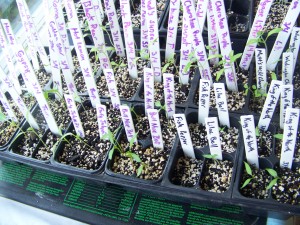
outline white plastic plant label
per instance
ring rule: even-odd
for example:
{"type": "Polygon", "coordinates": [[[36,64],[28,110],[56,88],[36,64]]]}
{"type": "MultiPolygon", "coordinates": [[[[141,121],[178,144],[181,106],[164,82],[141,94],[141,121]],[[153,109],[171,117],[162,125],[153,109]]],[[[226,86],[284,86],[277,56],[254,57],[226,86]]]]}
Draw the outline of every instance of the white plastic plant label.
{"type": "Polygon", "coordinates": [[[97,20],[98,22],[99,20],[99,24],[102,24],[102,22],[105,16],[101,0],[92,0],[92,4],[96,13],[95,15],[97,20]]]}
{"type": "Polygon", "coordinates": [[[121,115],[122,119],[126,134],[128,142],[134,141],[132,142],[137,143],[137,139],[133,122],[131,112],[129,106],[125,105],[121,105],[120,108],[121,115]]]}
{"type": "Polygon", "coordinates": [[[177,130],[181,145],[182,148],[185,156],[192,158],[195,158],[195,154],[194,151],[190,134],[186,119],[185,115],[183,114],[174,114],[173,116],[177,130]]]}
{"type": "Polygon", "coordinates": [[[144,91],[145,107],[145,111],[146,113],[148,109],[154,109],[154,77],[153,70],[150,68],[144,68],[144,91]]]}
{"type": "Polygon", "coordinates": [[[150,56],[151,66],[153,69],[155,82],[162,82],[161,66],[160,51],[160,43],[159,41],[157,15],[156,1],[150,0],[146,0],[147,10],[147,21],[149,42],[148,47],[149,45],[149,50],[150,56]]]}
{"type": "MultiPolygon", "coordinates": [[[[300,27],[293,27],[292,30],[292,32],[290,40],[289,48],[292,53],[293,51],[293,62],[297,62],[297,57],[299,52],[300,42],[300,27]]],[[[293,73],[296,65],[296,64],[297,63],[294,63],[294,64],[293,73]]]]}
{"type": "Polygon", "coordinates": [[[279,32],[274,44],[267,61],[267,69],[273,71],[274,71],[283,51],[285,46],[292,31],[292,29],[299,15],[300,11],[300,0],[293,0],[290,4],[288,11],[286,14],[285,18],[282,23],[281,27],[282,31],[279,32]]]}
{"type": "Polygon", "coordinates": [[[69,28],[73,41],[80,65],[87,89],[93,107],[96,107],[96,104],[101,101],[100,100],[92,69],[87,51],[84,39],[82,35],[82,33],[76,20],[72,20],[74,21],[69,22],[69,28]]]}
{"type": "Polygon", "coordinates": [[[209,81],[208,80],[200,79],[199,86],[199,96],[198,119],[198,123],[204,125],[205,123],[205,117],[206,119],[209,115],[209,108],[210,94],[210,90],[211,86],[209,81]]]}
{"type": "Polygon", "coordinates": [[[36,121],[32,115],[30,111],[26,106],[23,100],[18,94],[13,86],[13,85],[7,77],[1,67],[0,68],[0,78],[4,86],[8,91],[15,103],[24,117],[33,128],[39,130],[39,126],[36,121]]]}
{"type": "Polygon", "coordinates": [[[180,7],[180,0],[173,0],[175,1],[170,1],[169,6],[169,13],[168,22],[167,37],[166,46],[165,59],[169,60],[167,59],[173,58],[175,51],[176,40],[177,34],[178,23],[180,7]]]}
{"type": "Polygon", "coordinates": [[[114,74],[112,69],[106,69],[105,68],[104,73],[106,80],[107,84],[111,99],[112,104],[114,108],[119,108],[120,106],[120,101],[117,86],[115,81],[114,74]]]}
{"type": "Polygon", "coordinates": [[[135,48],[135,44],[133,35],[133,31],[131,19],[130,1],[128,0],[120,0],[120,5],[122,20],[124,36],[126,51],[127,60],[128,64],[128,68],[129,74],[131,78],[135,79],[138,77],[136,59],[135,48]]]}
{"type": "Polygon", "coordinates": [[[167,117],[170,118],[175,114],[175,100],[174,81],[174,75],[172,74],[164,73],[163,76],[164,92],[164,96],[166,109],[167,117]]]}
{"type": "MultiPolygon", "coordinates": [[[[208,44],[210,47],[209,51],[209,55],[214,55],[219,54],[219,48],[217,32],[216,23],[213,12],[211,0],[208,1],[207,17],[207,21],[208,37],[208,44]]],[[[209,60],[212,65],[217,65],[219,61],[219,59],[217,58],[213,58],[209,60]]]]}
{"type": "Polygon", "coordinates": [[[108,125],[107,114],[107,110],[106,106],[99,103],[97,103],[96,106],[97,115],[97,119],[99,130],[100,138],[101,138],[106,134],[108,133],[108,125]]]}
{"type": "Polygon", "coordinates": [[[147,17],[147,9],[146,0],[141,0],[141,35],[140,50],[140,54],[142,59],[147,59],[149,56],[149,48],[148,50],[149,41],[148,43],[149,38],[148,34],[147,17]]]}
{"type": "Polygon", "coordinates": [[[74,2],[73,0],[61,0],[64,1],[64,4],[67,15],[69,21],[76,20],[78,23],[77,13],[74,2]]]}
{"type": "Polygon", "coordinates": [[[189,57],[192,51],[190,36],[189,31],[188,19],[186,17],[187,13],[184,11],[183,10],[182,27],[181,47],[180,52],[180,59],[179,78],[179,82],[182,84],[188,84],[189,80],[190,70],[190,66],[189,66],[191,63],[190,57],[189,57]]]}
{"type": "Polygon", "coordinates": [[[228,110],[227,101],[226,97],[225,88],[223,83],[214,83],[214,88],[216,103],[216,105],[218,113],[219,121],[222,126],[225,126],[230,127],[229,113],[228,110]]]}
{"type": "Polygon", "coordinates": [[[207,117],[206,119],[205,117],[205,122],[207,134],[207,137],[209,145],[211,155],[216,155],[216,159],[221,160],[222,160],[222,151],[220,139],[219,130],[218,121],[217,117],[207,117]]]}
{"type": "Polygon", "coordinates": [[[225,69],[225,73],[226,85],[229,90],[234,91],[238,91],[237,84],[237,79],[236,74],[235,67],[234,63],[230,62],[230,54],[232,50],[230,35],[228,27],[227,19],[225,10],[225,6],[224,1],[215,0],[211,0],[214,15],[217,29],[217,33],[220,46],[221,53],[226,63],[224,67],[225,69]]]}
{"type": "Polygon", "coordinates": [[[30,83],[30,88],[32,88],[32,90],[38,103],[51,132],[57,135],[60,135],[60,131],[55,120],[48,103],[45,98],[41,87],[35,74],[28,58],[22,46],[20,45],[16,45],[16,60],[21,63],[20,70],[22,73],[24,80],[27,80],[28,83],[30,83]]]}
{"type": "MultiPolygon", "coordinates": [[[[261,0],[258,6],[258,8],[253,22],[247,42],[248,43],[249,41],[257,38],[257,33],[261,31],[263,28],[270,10],[272,4],[274,0],[261,0]]],[[[255,50],[257,45],[257,43],[251,43],[253,44],[246,45],[243,52],[242,57],[240,61],[239,67],[245,70],[248,70],[255,50]]]]}
{"type": "Polygon", "coordinates": [[[258,127],[262,130],[267,131],[271,120],[281,92],[282,81],[274,80],[272,80],[263,108],[258,124],[258,127]]]}
{"type": "MultiPolygon", "coordinates": [[[[75,68],[74,67],[74,66],[71,53],[71,48],[69,42],[66,26],[63,14],[62,5],[60,1],[54,0],[50,0],[48,8],[51,4],[54,10],[54,16],[60,36],[63,44],[65,48],[65,53],[68,60],[68,64],[71,71],[73,73],[75,68]]],[[[45,0],[43,1],[47,1],[49,0],[45,0]]]]}
{"type": "Polygon", "coordinates": [[[96,46],[99,52],[99,57],[100,65],[102,69],[110,69],[111,67],[109,58],[106,49],[103,31],[99,25],[100,23],[101,22],[97,20],[96,12],[90,0],[81,0],[82,5],[87,19],[90,30],[94,42],[95,48],[96,46]]]}
{"type": "Polygon", "coordinates": [[[0,101],[4,109],[7,113],[8,117],[12,120],[16,122],[18,122],[18,120],[16,116],[7,99],[3,91],[0,88],[0,101]]]}
{"type": "Polygon", "coordinates": [[[298,126],[299,122],[299,109],[289,108],[286,111],[286,115],[284,129],[283,136],[281,153],[280,162],[280,167],[284,168],[288,168],[291,169],[292,167],[293,160],[297,135],[298,126]]]}
{"type": "Polygon", "coordinates": [[[256,72],[257,88],[259,90],[265,93],[266,93],[267,89],[267,80],[266,61],[266,54],[265,49],[260,48],[256,48],[258,49],[255,49],[256,72]]]}
{"type": "Polygon", "coordinates": [[[183,9],[187,14],[189,29],[189,34],[192,35],[193,45],[195,49],[195,57],[196,57],[200,72],[202,79],[210,80],[212,83],[212,80],[209,65],[207,58],[206,51],[203,40],[200,28],[197,19],[195,9],[194,2],[189,0],[182,0],[183,5],[183,9]]]}
{"type": "Polygon", "coordinates": [[[197,3],[196,12],[197,18],[201,32],[202,33],[204,26],[205,21],[207,13],[208,5],[209,0],[198,0],[197,3]]]}
{"type": "Polygon", "coordinates": [[[106,14],[108,19],[111,32],[114,46],[116,51],[116,54],[121,57],[124,57],[125,55],[124,45],[122,39],[122,34],[121,36],[120,28],[116,11],[114,3],[114,0],[105,0],[104,2],[106,14]]]}
{"type": "Polygon", "coordinates": [[[82,138],[86,137],[85,136],[84,130],[82,124],[75,102],[73,96],[68,94],[64,94],[65,99],[69,112],[71,118],[77,135],[78,135],[82,138]]]}
{"type": "Polygon", "coordinates": [[[288,108],[292,108],[293,106],[293,92],[294,90],[293,85],[282,85],[281,89],[280,102],[280,128],[283,129],[284,127],[284,123],[286,116],[286,109],[288,108]]]}
{"type": "Polygon", "coordinates": [[[160,122],[159,118],[159,114],[158,110],[154,109],[150,109],[147,111],[150,128],[153,147],[161,149],[164,149],[163,140],[162,135],[160,122]]]}
{"type": "Polygon", "coordinates": [[[253,115],[246,115],[240,117],[243,135],[245,150],[247,162],[251,165],[256,166],[254,167],[259,168],[258,154],[257,141],[256,136],[255,123],[253,115]]]}
{"type": "Polygon", "coordinates": [[[293,84],[293,72],[294,68],[293,53],[291,52],[284,52],[282,56],[282,79],[283,85],[292,84],[293,84]]]}
{"type": "Polygon", "coordinates": [[[17,44],[16,39],[14,34],[10,23],[9,20],[5,19],[1,19],[1,22],[3,26],[4,31],[6,35],[8,42],[10,45],[14,45],[17,44]]]}

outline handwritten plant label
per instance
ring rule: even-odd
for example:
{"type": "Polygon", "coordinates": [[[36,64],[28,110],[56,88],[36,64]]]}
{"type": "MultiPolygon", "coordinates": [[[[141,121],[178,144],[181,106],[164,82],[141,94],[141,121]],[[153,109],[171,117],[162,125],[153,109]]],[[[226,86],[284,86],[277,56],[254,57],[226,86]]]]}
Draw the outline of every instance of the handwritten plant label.
{"type": "Polygon", "coordinates": [[[268,128],[274,112],[279,96],[281,92],[282,81],[274,80],[272,80],[268,93],[267,97],[265,101],[261,115],[258,123],[258,127],[262,130],[267,131],[268,128]]]}
{"type": "Polygon", "coordinates": [[[282,145],[280,161],[280,167],[285,168],[287,168],[291,169],[294,155],[296,139],[297,139],[297,132],[299,121],[299,109],[288,108],[286,111],[286,116],[283,135],[282,145]]]}
{"type": "Polygon", "coordinates": [[[175,49],[177,33],[178,23],[180,7],[180,0],[173,0],[175,1],[170,1],[169,8],[168,27],[167,35],[166,48],[165,57],[167,60],[173,57],[174,53],[175,53],[175,49]]]}
{"type": "Polygon", "coordinates": [[[226,61],[226,63],[224,67],[225,69],[225,75],[227,88],[232,91],[238,91],[237,84],[237,80],[235,68],[234,63],[230,63],[230,53],[232,50],[230,35],[228,27],[227,19],[225,9],[224,1],[215,0],[211,0],[212,4],[212,7],[214,15],[216,22],[218,39],[220,44],[221,53],[226,61]]]}
{"type": "Polygon", "coordinates": [[[175,99],[174,82],[174,75],[172,74],[164,73],[163,76],[164,91],[164,95],[166,110],[168,118],[172,118],[175,113],[175,99]]]}
{"type": "MultiPolygon", "coordinates": [[[[57,53],[58,58],[65,80],[69,93],[69,94],[73,95],[78,96],[78,93],[75,84],[72,74],[71,70],[68,64],[68,58],[66,57],[65,50],[63,47],[63,44],[60,35],[59,35],[56,23],[53,17],[53,14],[49,14],[48,17],[49,18],[48,23],[48,28],[49,36],[51,36],[53,41],[54,48],[57,53]]],[[[59,83],[59,78],[55,81],[59,83]]],[[[57,83],[57,86],[61,84],[57,83]]]]}
{"type": "Polygon", "coordinates": [[[196,12],[197,18],[201,32],[202,33],[206,17],[207,13],[208,4],[209,0],[198,0],[197,6],[196,8],[196,12]]]}
{"type": "Polygon", "coordinates": [[[292,84],[293,82],[293,72],[294,68],[293,53],[291,52],[284,52],[282,56],[282,77],[283,85],[292,84]]]}
{"type": "Polygon", "coordinates": [[[100,22],[97,20],[96,13],[92,4],[91,0],[81,0],[82,5],[87,19],[91,34],[94,41],[94,45],[98,48],[99,52],[99,57],[100,65],[102,69],[109,69],[111,68],[110,61],[108,57],[108,54],[106,50],[104,36],[103,31],[99,25],[100,22]]]}
{"type": "Polygon", "coordinates": [[[100,138],[101,138],[106,134],[108,133],[108,123],[107,114],[107,110],[106,106],[99,103],[96,104],[97,118],[98,123],[100,138]]]}
{"type": "Polygon", "coordinates": [[[78,135],[82,138],[86,137],[85,136],[84,130],[79,115],[75,102],[73,96],[68,94],[64,94],[65,99],[70,115],[71,118],[77,135],[78,135]]]}
{"type": "Polygon", "coordinates": [[[294,91],[293,85],[282,85],[281,89],[280,104],[280,128],[284,129],[284,121],[286,117],[286,109],[288,108],[292,108],[293,106],[293,89],[294,91]]]}
{"type": "Polygon", "coordinates": [[[150,109],[147,111],[150,128],[153,145],[153,147],[157,148],[162,149],[164,148],[163,144],[163,140],[162,135],[160,122],[159,118],[159,114],[158,110],[154,109],[150,109]]]}
{"type": "Polygon", "coordinates": [[[300,0],[293,0],[290,4],[288,11],[285,18],[282,23],[281,27],[283,30],[279,32],[274,44],[267,61],[267,69],[273,71],[274,71],[276,66],[285,46],[288,39],[292,31],[292,29],[299,15],[300,11],[300,0]]]}
{"type": "Polygon", "coordinates": [[[266,54],[265,49],[260,48],[256,48],[258,49],[255,49],[256,65],[256,75],[257,85],[257,89],[266,93],[267,89],[267,80],[266,61],[266,54]]]}
{"type": "Polygon", "coordinates": [[[140,48],[141,50],[141,58],[146,60],[149,55],[149,51],[148,46],[149,42],[148,41],[149,39],[148,34],[147,17],[147,9],[146,0],[141,0],[141,36],[140,48]]]}
{"type": "Polygon", "coordinates": [[[10,45],[14,45],[17,44],[15,36],[10,23],[8,19],[1,19],[1,22],[3,26],[4,31],[6,35],[8,42],[10,45]]]}
{"type": "Polygon", "coordinates": [[[192,158],[195,158],[195,154],[194,151],[190,134],[186,119],[185,115],[183,114],[174,114],[173,116],[177,130],[181,145],[182,148],[185,156],[192,158]]]}
{"type": "Polygon", "coordinates": [[[147,110],[150,109],[154,109],[154,77],[153,70],[150,68],[144,68],[144,90],[145,108],[145,112],[149,111],[147,110]]]}
{"type": "Polygon", "coordinates": [[[207,134],[207,137],[209,145],[211,155],[217,155],[215,159],[222,160],[222,151],[220,139],[219,130],[218,121],[217,117],[207,117],[206,119],[205,117],[205,122],[207,134]]]}
{"type": "Polygon", "coordinates": [[[135,135],[135,130],[134,126],[130,109],[127,105],[121,105],[120,108],[121,115],[122,119],[126,134],[128,142],[130,142],[132,139],[134,143],[137,143],[137,139],[135,135]]]}
{"type": "Polygon", "coordinates": [[[182,84],[188,84],[189,80],[190,70],[190,66],[188,66],[190,62],[191,61],[189,56],[192,51],[191,44],[191,40],[190,36],[189,29],[187,14],[185,11],[183,11],[182,28],[181,46],[180,53],[180,64],[179,75],[180,77],[179,82],[182,84]]]}
{"type": "Polygon", "coordinates": [[[99,24],[102,24],[102,22],[105,16],[101,0],[92,0],[92,4],[96,13],[95,15],[97,20],[98,22],[99,20],[99,24]]]}
{"type": "MultiPolygon", "coordinates": [[[[297,57],[299,52],[300,42],[300,27],[293,27],[292,30],[292,32],[290,40],[289,48],[292,53],[293,51],[293,60],[294,58],[293,62],[295,62],[297,61],[297,57]]],[[[297,63],[294,63],[293,68],[293,73],[296,65],[296,64],[297,63]]]]}
{"type": "Polygon", "coordinates": [[[107,84],[111,99],[112,104],[114,108],[119,108],[120,106],[120,101],[117,86],[115,81],[114,74],[112,69],[104,69],[104,73],[106,80],[107,84]]]}
{"type": "Polygon", "coordinates": [[[198,118],[198,123],[204,125],[205,123],[205,118],[207,118],[209,114],[209,106],[210,94],[210,90],[211,86],[209,81],[202,79],[200,79],[199,86],[199,99],[198,118]]]}
{"type": "Polygon", "coordinates": [[[200,72],[202,79],[204,79],[212,81],[209,65],[207,58],[206,51],[203,40],[200,28],[197,19],[195,9],[194,2],[189,0],[182,0],[183,5],[183,9],[187,14],[188,21],[189,27],[189,33],[192,34],[193,47],[195,48],[195,53],[196,53],[195,57],[197,58],[200,72]]]}
{"type": "Polygon", "coordinates": [[[255,124],[253,115],[248,115],[244,116],[240,116],[242,129],[243,134],[243,138],[245,147],[246,158],[248,163],[255,166],[257,168],[259,168],[258,153],[257,142],[255,128],[255,124]]]}
{"type": "Polygon", "coordinates": [[[135,51],[135,45],[134,41],[132,24],[131,19],[131,13],[129,0],[120,0],[120,5],[122,20],[123,28],[125,43],[127,60],[128,64],[128,68],[130,77],[135,79],[138,77],[136,60],[134,59],[136,58],[135,51]]]}
{"type": "Polygon", "coordinates": [[[156,1],[150,0],[146,0],[147,10],[147,21],[149,40],[149,45],[148,43],[150,55],[151,67],[153,68],[154,74],[154,78],[156,82],[162,82],[161,65],[160,52],[160,48],[158,30],[156,1]]]}
{"type": "Polygon", "coordinates": [[[73,0],[64,0],[65,9],[67,14],[68,19],[69,21],[76,20],[78,23],[77,13],[74,2],[73,0]]]}
{"type": "MultiPolygon", "coordinates": [[[[208,44],[210,47],[209,51],[209,55],[219,54],[219,48],[217,30],[216,25],[216,21],[214,17],[211,0],[208,1],[207,17],[207,21],[208,37],[208,44]]],[[[213,58],[209,60],[212,65],[217,65],[219,61],[219,59],[217,58],[213,58]]]]}
{"type": "Polygon", "coordinates": [[[20,45],[16,45],[16,60],[23,66],[20,66],[20,71],[22,72],[23,78],[29,82],[30,86],[31,89],[32,87],[33,92],[42,112],[51,132],[57,135],[60,135],[60,132],[56,122],[49,106],[49,105],[44,96],[44,94],[38,80],[30,63],[29,59],[28,59],[22,46],[20,45]]]}
{"type": "Polygon", "coordinates": [[[80,65],[87,89],[93,107],[96,107],[96,103],[100,102],[100,100],[92,69],[87,51],[84,39],[80,27],[79,29],[79,25],[74,19],[73,21],[69,22],[69,28],[73,41],[80,65]]]}
{"type": "MultiPolygon", "coordinates": [[[[263,28],[267,18],[271,6],[274,0],[261,0],[258,6],[258,7],[250,32],[247,42],[248,43],[249,41],[257,38],[257,33],[261,31],[263,28]]],[[[255,50],[257,43],[251,43],[253,44],[246,45],[243,52],[239,67],[245,70],[248,70],[255,50]]]]}
{"type": "Polygon", "coordinates": [[[230,127],[229,113],[228,110],[227,101],[226,97],[225,88],[223,83],[214,83],[214,89],[216,101],[216,103],[218,114],[219,120],[221,125],[224,126],[230,127]]]}
{"type": "Polygon", "coordinates": [[[7,99],[3,91],[0,88],[0,101],[3,107],[7,113],[9,118],[14,121],[17,122],[18,122],[18,120],[16,116],[7,99]]]}
{"type": "Polygon", "coordinates": [[[64,18],[63,14],[62,5],[60,1],[58,0],[51,0],[48,5],[52,5],[54,12],[54,16],[56,23],[58,26],[58,30],[63,44],[65,48],[65,50],[66,56],[68,60],[68,64],[72,73],[74,72],[74,66],[71,53],[71,49],[70,46],[64,18]]]}
{"type": "Polygon", "coordinates": [[[14,101],[22,114],[23,114],[24,117],[33,128],[38,130],[39,128],[39,126],[36,121],[32,115],[30,111],[26,106],[23,100],[18,94],[12,84],[3,71],[1,67],[0,68],[0,78],[2,82],[2,84],[8,91],[14,101]]]}
{"type": "Polygon", "coordinates": [[[119,25],[118,19],[114,3],[114,0],[104,0],[105,9],[107,16],[111,32],[111,33],[115,48],[116,48],[116,54],[121,57],[124,57],[125,55],[124,45],[123,43],[119,25]]]}

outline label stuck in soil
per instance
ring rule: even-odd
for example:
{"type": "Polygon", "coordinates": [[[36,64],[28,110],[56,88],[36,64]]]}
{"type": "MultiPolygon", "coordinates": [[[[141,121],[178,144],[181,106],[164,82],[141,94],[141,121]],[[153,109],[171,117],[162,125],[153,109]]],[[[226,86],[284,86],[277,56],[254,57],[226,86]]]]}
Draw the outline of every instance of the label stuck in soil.
{"type": "Polygon", "coordinates": [[[153,70],[150,68],[144,68],[144,91],[145,107],[145,111],[146,113],[148,109],[154,109],[154,77],[153,70]]]}
{"type": "Polygon", "coordinates": [[[198,119],[198,123],[204,125],[205,123],[205,118],[207,118],[209,114],[209,109],[210,91],[210,82],[206,80],[200,79],[199,88],[199,98],[198,119]]]}
{"type": "Polygon", "coordinates": [[[293,0],[290,4],[288,11],[286,14],[285,18],[282,23],[281,27],[282,31],[279,32],[274,44],[267,61],[267,69],[273,71],[274,71],[280,58],[285,46],[292,31],[292,29],[299,15],[300,11],[300,0],[293,0]]]}
{"type": "MultiPolygon", "coordinates": [[[[214,17],[211,0],[208,1],[207,20],[208,38],[208,44],[210,47],[209,51],[209,55],[212,55],[219,54],[219,48],[217,30],[216,25],[216,21],[214,17]]],[[[214,65],[217,65],[219,61],[219,58],[212,58],[211,60],[210,58],[210,63],[214,65]]]]}
{"type": "Polygon", "coordinates": [[[112,69],[106,69],[105,68],[104,73],[106,80],[107,84],[111,99],[112,104],[114,108],[119,108],[120,106],[120,101],[117,86],[115,81],[114,74],[112,69]]]}
{"type": "Polygon", "coordinates": [[[180,0],[173,0],[175,1],[170,1],[169,6],[168,28],[167,33],[166,49],[165,54],[165,58],[168,60],[173,58],[175,51],[176,40],[177,34],[178,22],[179,18],[180,6],[180,0]]]}
{"type": "MultiPolygon", "coordinates": [[[[292,32],[290,40],[289,48],[292,53],[293,51],[293,60],[294,58],[293,62],[295,62],[297,61],[297,57],[299,52],[300,42],[300,27],[293,27],[292,30],[292,32]]],[[[294,72],[294,68],[295,70],[296,63],[294,63],[293,68],[293,74],[294,72]]]]}
{"type": "MultiPolygon", "coordinates": [[[[248,43],[249,41],[257,38],[257,33],[260,32],[263,28],[270,10],[272,4],[274,0],[261,0],[258,6],[258,8],[253,22],[247,42],[248,43]]],[[[243,52],[242,57],[240,61],[239,67],[245,70],[248,70],[255,50],[256,49],[257,43],[251,43],[253,44],[246,45],[243,52]]]]}
{"type": "Polygon", "coordinates": [[[288,108],[292,108],[293,104],[293,92],[294,90],[293,85],[282,85],[281,89],[280,104],[280,128],[284,129],[284,121],[286,117],[286,109],[288,108]]]}
{"type": "Polygon", "coordinates": [[[267,92],[267,80],[266,61],[266,56],[265,49],[261,48],[257,48],[256,50],[255,48],[255,55],[256,67],[256,71],[257,89],[262,92],[265,93],[267,92]]]}
{"type": "Polygon", "coordinates": [[[297,132],[299,120],[299,109],[288,108],[287,110],[286,108],[286,116],[285,120],[283,137],[280,161],[280,167],[284,168],[288,168],[291,169],[292,167],[293,160],[297,135],[297,132]]]}
{"type": "Polygon", "coordinates": [[[136,60],[135,49],[135,44],[133,35],[133,31],[131,18],[130,1],[128,0],[120,0],[120,5],[122,20],[124,36],[126,51],[127,60],[128,64],[128,69],[130,77],[136,79],[138,76],[136,60]]]}
{"type": "Polygon", "coordinates": [[[148,117],[151,133],[153,147],[157,148],[162,149],[164,148],[163,144],[163,140],[162,135],[160,122],[159,118],[159,114],[158,110],[154,109],[150,109],[147,111],[148,117]]]}
{"type": "Polygon", "coordinates": [[[134,143],[137,143],[137,138],[135,134],[136,134],[134,126],[130,109],[127,105],[121,105],[120,108],[121,115],[127,138],[128,142],[130,142],[134,137],[134,143]]]}
{"type": "Polygon", "coordinates": [[[274,112],[281,92],[282,81],[276,80],[272,80],[267,96],[267,97],[264,104],[260,118],[258,123],[258,127],[263,130],[266,131],[267,131],[274,112]]]}
{"type": "Polygon", "coordinates": [[[149,56],[149,51],[148,47],[149,43],[148,29],[147,20],[147,9],[146,0],[141,0],[141,32],[140,53],[142,59],[147,59],[149,56]]]}
{"type": "Polygon", "coordinates": [[[195,158],[195,154],[194,151],[190,134],[186,119],[185,115],[183,114],[174,114],[174,119],[177,130],[181,145],[183,151],[185,156],[192,158],[195,158]]]}
{"type": "Polygon", "coordinates": [[[193,46],[195,49],[195,57],[196,57],[200,72],[202,79],[210,80],[212,83],[212,80],[209,65],[207,58],[206,51],[203,40],[201,31],[198,23],[196,14],[195,10],[194,1],[186,0],[182,0],[183,6],[184,13],[185,11],[189,30],[189,35],[191,35],[192,42],[193,46]]]}
{"type": "Polygon", "coordinates": [[[294,68],[293,53],[291,52],[286,52],[282,54],[282,79],[283,85],[293,84],[293,72],[294,68]]]}
{"type": "Polygon", "coordinates": [[[154,74],[154,78],[156,82],[162,82],[161,67],[160,48],[158,30],[156,1],[150,0],[146,0],[147,10],[147,21],[149,40],[149,48],[150,56],[151,66],[153,69],[154,74]]]}
{"type": "Polygon", "coordinates": [[[109,24],[115,49],[118,56],[123,57],[125,56],[124,43],[123,45],[122,36],[120,30],[120,28],[116,11],[115,6],[114,0],[104,0],[105,9],[109,24]]]}
{"type": "Polygon", "coordinates": [[[207,134],[207,137],[209,145],[211,155],[217,155],[215,159],[222,160],[222,151],[220,139],[219,130],[218,121],[217,117],[207,117],[206,119],[205,117],[205,122],[207,134]]]}
{"type": "Polygon", "coordinates": [[[164,73],[163,76],[164,91],[164,95],[166,110],[168,118],[171,118],[175,113],[175,100],[174,83],[174,76],[175,75],[171,74],[164,73]]]}
{"type": "Polygon", "coordinates": [[[8,114],[8,118],[18,123],[18,120],[16,116],[7,99],[3,91],[0,88],[0,101],[3,107],[7,113],[8,114]]]}
{"type": "Polygon", "coordinates": [[[100,138],[101,138],[106,134],[108,133],[108,125],[107,114],[107,110],[106,106],[98,103],[96,105],[97,115],[97,119],[99,130],[100,138]]]}
{"type": "Polygon", "coordinates": [[[227,101],[226,97],[225,88],[223,83],[214,83],[214,89],[215,93],[216,105],[217,108],[219,121],[222,126],[225,126],[230,127],[229,113],[228,110],[227,101]]]}
{"type": "Polygon", "coordinates": [[[245,148],[246,158],[248,163],[256,167],[257,168],[259,168],[258,154],[257,141],[256,136],[255,123],[253,115],[245,115],[247,116],[242,116],[240,117],[243,135],[244,144],[245,148]]]}

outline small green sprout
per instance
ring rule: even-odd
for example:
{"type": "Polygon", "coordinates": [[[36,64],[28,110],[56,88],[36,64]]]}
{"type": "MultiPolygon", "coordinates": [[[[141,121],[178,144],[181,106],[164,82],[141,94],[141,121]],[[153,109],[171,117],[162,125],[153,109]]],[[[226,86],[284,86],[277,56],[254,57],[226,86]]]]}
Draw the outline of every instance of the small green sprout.
{"type": "Polygon", "coordinates": [[[246,179],[246,180],[243,184],[241,188],[242,189],[250,183],[254,178],[251,167],[250,166],[247,162],[244,161],[245,169],[246,169],[246,173],[250,176],[251,176],[250,178],[246,179]]]}
{"type": "Polygon", "coordinates": [[[273,178],[269,184],[268,183],[267,190],[271,188],[276,184],[279,179],[281,179],[278,175],[276,171],[275,170],[270,168],[266,168],[267,171],[273,178]]]}

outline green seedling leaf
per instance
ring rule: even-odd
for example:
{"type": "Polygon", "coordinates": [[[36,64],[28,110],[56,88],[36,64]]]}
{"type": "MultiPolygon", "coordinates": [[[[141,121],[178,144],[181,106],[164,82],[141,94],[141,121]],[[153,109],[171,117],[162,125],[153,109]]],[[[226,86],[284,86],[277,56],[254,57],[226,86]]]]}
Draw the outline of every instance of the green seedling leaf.
{"type": "Polygon", "coordinates": [[[274,169],[268,168],[266,168],[267,171],[272,177],[277,178],[278,178],[278,174],[277,173],[274,169]]]}
{"type": "Polygon", "coordinates": [[[255,129],[255,133],[258,138],[260,135],[260,130],[257,126],[255,129]]]}
{"type": "Polygon", "coordinates": [[[248,175],[253,176],[251,167],[250,166],[247,162],[244,162],[245,168],[248,175]]]}
{"type": "Polygon", "coordinates": [[[268,190],[274,186],[277,182],[279,178],[276,178],[272,180],[268,185],[266,189],[268,190]]]}
{"type": "Polygon", "coordinates": [[[132,149],[133,145],[134,144],[137,137],[137,133],[136,132],[130,140],[129,143],[129,148],[132,149]]]}
{"type": "Polygon", "coordinates": [[[254,178],[248,178],[244,183],[241,188],[242,189],[250,183],[250,181],[254,178]]]}
{"type": "Polygon", "coordinates": [[[0,122],[5,122],[7,119],[5,115],[1,110],[0,112],[0,122]]]}
{"type": "Polygon", "coordinates": [[[170,63],[166,63],[163,67],[162,69],[162,73],[165,73],[167,69],[170,65],[170,63]]]}
{"type": "Polygon", "coordinates": [[[258,38],[256,39],[251,39],[247,42],[246,46],[253,44],[255,44],[259,43],[259,39],[258,38]]]}
{"type": "Polygon", "coordinates": [[[282,140],[283,138],[283,134],[276,134],[273,136],[277,139],[278,139],[282,140]]]}
{"type": "Polygon", "coordinates": [[[126,64],[122,62],[119,66],[122,67],[126,67],[127,65],[126,64]]]}
{"type": "Polygon", "coordinates": [[[272,72],[271,73],[271,79],[273,80],[277,80],[277,78],[276,73],[272,72]]]}
{"type": "Polygon", "coordinates": [[[145,165],[141,164],[138,169],[137,172],[137,176],[139,177],[142,173],[144,166],[145,165]]]}
{"type": "Polygon", "coordinates": [[[256,85],[252,85],[252,89],[254,90],[258,89],[256,87],[256,85]]]}
{"type": "Polygon", "coordinates": [[[276,28],[268,32],[267,37],[267,38],[274,34],[278,33],[284,29],[281,28],[276,28]]]}
{"type": "Polygon", "coordinates": [[[222,55],[220,54],[213,54],[215,55],[210,55],[208,58],[208,60],[216,58],[222,58],[222,55]]]}
{"type": "Polygon", "coordinates": [[[211,155],[212,154],[204,154],[203,157],[209,159],[217,159],[215,158],[219,155],[215,154],[211,155]]]}
{"type": "Polygon", "coordinates": [[[161,108],[162,106],[160,101],[156,101],[155,104],[156,107],[161,108]]]}
{"type": "Polygon", "coordinates": [[[216,73],[216,81],[219,81],[220,78],[223,73],[224,73],[225,69],[224,68],[220,70],[216,73]]]}
{"type": "Polygon", "coordinates": [[[113,152],[114,154],[115,147],[113,147],[109,152],[109,160],[112,160],[113,152]]]}
{"type": "Polygon", "coordinates": [[[237,53],[239,54],[234,55],[231,57],[230,58],[230,62],[232,63],[236,61],[236,60],[242,56],[242,53],[237,53]]]}
{"type": "Polygon", "coordinates": [[[105,48],[107,49],[105,50],[110,51],[115,51],[115,47],[110,46],[105,48]]]}

